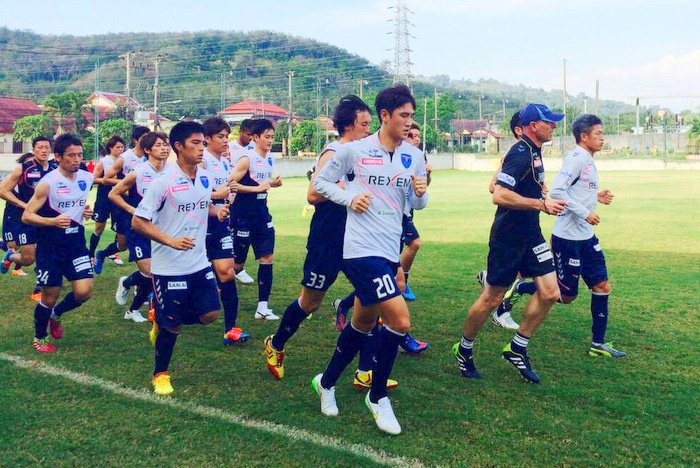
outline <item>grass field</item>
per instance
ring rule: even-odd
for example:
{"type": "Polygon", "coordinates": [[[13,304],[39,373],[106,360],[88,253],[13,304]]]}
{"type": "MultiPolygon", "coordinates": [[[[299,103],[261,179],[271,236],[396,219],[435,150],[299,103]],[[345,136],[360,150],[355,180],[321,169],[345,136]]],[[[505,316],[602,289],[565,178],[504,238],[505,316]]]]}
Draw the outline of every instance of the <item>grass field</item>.
{"type": "MultiPolygon", "coordinates": [[[[485,190],[490,175],[449,171],[435,173],[429,207],[415,216],[424,242],[410,278],[418,300],[410,305],[414,335],[433,344],[419,357],[399,356],[392,376],[401,383],[391,394],[394,408],[405,432],[397,438],[379,434],[348,371],[339,381],[336,392],[341,415],[335,419],[320,415],[318,398],[309,389],[309,380],[325,367],[336,340],[331,301],[351,290],[344,278],[332,287],[323,305],[288,344],[285,380],[275,382],[265,369],[261,340],[276,329],[277,323],[253,321],[257,288],[240,287],[239,323],[254,336],[245,347],[223,348],[220,344],[223,324],[186,328],[176,346],[171,372],[176,393],[169,405],[148,396],[153,353],[146,336],[147,325],[122,321],[123,308],[113,302],[117,278],[133,269],[108,263],[96,281],[94,299],[64,318],[66,332],[55,355],[38,355],[31,346],[33,302],[28,298],[33,278],[0,278],[0,379],[0,466],[53,465],[86,466],[144,465],[367,466],[383,463],[441,465],[700,465],[697,432],[700,415],[700,375],[698,293],[700,286],[700,221],[698,172],[602,172],[602,185],[617,194],[613,204],[600,210],[602,220],[597,232],[606,253],[613,291],[608,336],[630,356],[621,360],[596,360],[585,355],[590,337],[589,295],[585,290],[572,306],[556,306],[531,343],[530,356],[543,381],[539,386],[523,384],[512,367],[501,360],[498,352],[513,334],[487,324],[476,342],[475,359],[484,378],[479,381],[462,379],[450,354],[451,344],[459,339],[463,318],[479,291],[473,275],[485,266],[486,243],[494,209],[485,190]]],[[[272,306],[279,314],[298,293],[309,218],[301,218],[306,179],[289,179],[269,197],[278,236],[272,306]]],[[[543,217],[543,231],[550,233],[552,219],[543,217]]],[[[519,320],[522,305],[513,314],[519,320]]]]}

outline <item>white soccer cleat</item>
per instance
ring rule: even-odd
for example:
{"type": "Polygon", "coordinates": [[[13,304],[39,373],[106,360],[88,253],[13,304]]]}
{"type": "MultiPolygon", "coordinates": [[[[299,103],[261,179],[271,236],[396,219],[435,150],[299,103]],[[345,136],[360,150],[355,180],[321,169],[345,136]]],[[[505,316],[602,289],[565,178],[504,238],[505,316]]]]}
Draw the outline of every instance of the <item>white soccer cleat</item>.
{"type": "Polygon", "coordinates": [[[321,412],[327,416],[337,416],[339,412],[336,402],[335,395],[335,387],[328,389],[323,388],[321,384],[321,379],[323,374],[317,374],[312,380],[311,385],[315,392],[319,395],[321,402],[321,412]]]}
{"type": "Polygon", "coordinates": [[[519,329],[519,324],[513,320],[510,312],[506,312],[499,316],[497,314],[497,310],[492,312],[492,322],[496,325],[500,327],[508,329],[515,330],[519,329]]]}
{"type": "Polygon", "coordinates": [[[399,423],[394,414],[389,397],[383,397],[375,404],[370,401],[369,391],[365,398],[366,405],[373,417],[378,428],[382,431],[393,435],[397,435],[401,433],[401,428],[399,423]]]}
{"type": "Polygon", "coordinates": [[[255,319],[273,321],[278,320],[281,318],[275,314],[274,314],[272,309],[257,309],[254,316],[255,319]]]}
{"type": "Polygon", "coordinates": [[[116,254],[108,258],[112,259],[114,264],[119,265],[123,265],[124,263],[124,262],[120,257],[118,254],[116,254]]]}
{"type": "Polygon", "coordinates": [[[133,311],[126,311],[124,317],[125,320],[131,320],[135,322],[136,323],[142,323],[148,321],[148,319],[142,316],[142,315],[139,310],[135,310],[133,311]]]}
{"type": "Polygon", "coordinates": [[[119,278],[117,290],[116,289],[115,298],[116,302],[120,305],[125,305],[127,301],[129,292],[129,288],[127,288],[122,284],[127,278],[127,276],[123,276],[119,278]]]}
{"type": "Polygon", "coordinates": [[[235,274],[235,278],[241,283],[246,285],[253,284],[255,281],[244,269],[239,272],[235,274]]]}

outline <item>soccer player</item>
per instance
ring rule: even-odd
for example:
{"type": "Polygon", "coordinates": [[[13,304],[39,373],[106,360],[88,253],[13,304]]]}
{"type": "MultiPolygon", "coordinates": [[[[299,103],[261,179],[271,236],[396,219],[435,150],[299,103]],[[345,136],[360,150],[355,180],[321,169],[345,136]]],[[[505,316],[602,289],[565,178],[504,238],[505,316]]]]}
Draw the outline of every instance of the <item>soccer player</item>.
{"type": "MultiPolygon", "coordinates": [[[[133,147],[121,153],[109,170],[105,171],[103,180],[115,186],[121,180],[128,175],[136,166],[145,161],[145,154],[140,144],[141,137],[150,132],[149,128],[144,126],[134,126],[131,136],[131,140],[133,147]]],[[[96,274],[101,274],[104,264],[104,259],[127,249],[127,238],[131,225],[131,215],[120,209],[116,209],[112,216],[116,226],[117,235],[115,241],[109,245],[103,250],[98,250],[95,255],[94,270],[96,274]]]]}
{"type": "Polygon", "coordinates": [[[180,122],[173,127],[170,133],[170,142],[177,157],[176,162],[171,164],[151,184],[137,208],[132,219],[132,229],[151,239],[153,284],[155,299],[155,362],[152,383],[156,395],[168,395],[174,392],[168,370],[177,337],[184,325],[212,323],[218,316],[220,307],[215,276],[206,255],[206,237],[208,216],[217,215],[221,221],[229,214],[225,204],[218,208],[211,203],[213,175],[199,166],[203,158],[204,129],[201,124],[194,122],[180,122]]]}
{"type": "Polygon", "coordinates": [[[402,229],[401,222],[404,209],[407,204],[417,209],[423,208],[428,202],[425,164],[422,153],[404,140],[410,128],[415,110],[415,101],[406,85],[398,85],[380,92],[375,101],[375,108],[382,124],[378,132],[363,139],[340,146],[333,157],[320,172],[314,182],[314,187],[320,194],[334,202],[348,207],[343,249],[343,269],[358,293],[350,326],[345,327],[339,337],[335,351],[325,371],[312,379],[312,387],[320,397],[322,414],[336,417],[338,409],[335,399],[335,385],[339,376],[365,342],[381,316],[383,320],[371,388],[366,397],[365,402],[380,430],[392,434],[400,434],[401,428],[394,414],[387,392],[387,382],[400,344],[410,327],[409,310],[395,279],[399,265],[399,247],[402,229]],[[352,170],[356,176],[341,189],[336,183],[352,170]]]}
{"type": "MultiPolygon", "coordinates": [[[[150,132],[140,137],[140,145],[148,159],[137,166],[109,192],[109,198],[116,207],[123,211],[126,215],[133,216],[136,208],[155,179],[161,175],[166,166],[170,151],[167,135],[157,132],[150,132]]],[[[126,305],[130,288],[136,286],[136,293],[129,308],[124,315],[124,319],[140,323],[147,321],[138,310],[147,299],[152,290],[151,267],[151,240],[130,228],[127,232],[127,243],[129,251],[129,262],[136,262],[137,270],[129,276],[123,276],[119,279],[115,296],[116,302],[120,305],[126,305]]]]}
{"type": "MultiPolygon", "coordinates": [[[[286,310],[276,333],[266,338],[264,342],[268,370],[276,379],[282,379],[284,375],[284,349],[287,342],[296,332],[303,321],[320,307],[327,290],[332,286],[342,268],[343,254],[343,242],[347,213],[347,207],[328,200],[316,191],[313,183],[316,176],[331,159],[341,145],[366,137],[369,133],[371,118],[370,108],[360,98],[351,95],[341,99],[334,113],[333,121],[340,136],[339,140],[330,144],[322,151],[317,160],[307,193],[307,201],[315,206],[307,243],[307,255],[304,263],[301,295],[290,303],[286,310]]],[[[360,362],[354,377],[354,385],[359,388],[369,388],[371,384],[376,346],[368,340],[368,344],[360,350],[360,362]]],[[[379,328],[375,327],[372,331],[372,341],[378,341],[379,328]]],[[[337,183],[342,187],[351,175],[342,177],[337,183]]],[[[397,387],[397,382],[391,381],[390,388],[397,387]]]]}
{"type": "MultiPolygon", "coordinates": [[[[615,196],[608,190],[600,190],[597,170],[593,159],[596,152],[600,151],[604,143],[604,131],[601,119],[594,115],[586,114],[577,118],[571,126],[577,147],[567,155],[551,189],[551,197],[567,203],[566,210],[555,219],[551,240],[562,303],[569,304],[577,299],[579,278],[582,278],[591,291],[592,339],[588,354],[593,357],[625,357],[627,353],[615,349],[612,344],[605,341],[608,318],[608,299],[611,291],[604,254],[593,229],[601,220],[596,210],[598,202],[609,206],[615,196]]],[[[536,284],[520,280],[515,288],[517,294],[534,294],[536,284]]]]}
{"type": "MultiPolygon", "coordinates": [[[[51,145],[48,137],[36,137],[32,143],[32,157],[25,160],[17,166],[0,187],[0,197],[19,209],[18,222],[16,228],[16,245],[21,250],[17,253],[7,253],[3,259],[3,263],[12,262],[25,266],[30,266],[36,261],[37,227],[22,221],[21,211],[25,209],[34,192],[36,187],[43,177],[57,167],[56,161],[49,161],[49,156],[51,152],[51,145]]],[[[39,292],[36,287],[31,297],[36,300],[39,296],[39,292]]]]}
{"type": "MultiPolygon", "coordinates": [[[[519,280],[517,280],[506,290],[503,300],[497,309],[491,314],[492,323],[500,327],[508,329],[517,330],[519,326],[514,320],[511,315],[512,308],[515,301],[511,301],[512,294],[515,283],[519,280]]],[[[512,116],[510,122],[510,128],[517,142],[521,139],[523,131],[520,122],[520,111],[516,111],[512,116]]],[[[503,164],[504,156],[500,161],[495,173],[493,175],[489,185],[489,193],[494,194],[496,182],[503,164]]],[[[484,270],[477,274],[476,278],[483,290],[485,279],[488,271],[484,270]]],[[[546,186],[543,181],[542,186],[543,196],[546,196],[546,186]]]]}
{"type": "Polygon", "coordinates": [[[85,238],[83,221],[90,218],[92,213],[87,201],[93,181],[93,175],[80,168],[83,155],[82,143],[75,135],[63,134],[56,139],[54,147],[55,159],[59,167],[50,172],[37,184],[33,195],[27,204],[22,217],[23,222],[37,227],[37,282],[41,287],[41,297],[34,311],[35,334],[33,345],[38,352],[51,353],[56,351],[56,346],[48,339],[47,324],[53,338],[57,340],[62,338],[64,332],[61,317],[67,312],[79,307],[91,297],[93,288],[93,273],[85,238]],[[72,290],[57,304],[64,276],[71,282],[72,290]]]}
{"type": "MultiPolygon", "coordinates": [[[[252,127],[253,119],[244,119],[239,125],[239,135],[237,139],[228,143],[228,156],[232,168],[235,168],[239,160],[243,154],[254,149],[255,145],[251,131],[252,131],[252,127]]],[[[243,269],[235,270],[235,279],[243,284],[252,284],[255,280],[243,269]]],[[[231,218],[235,218],[233,211],[231,218]]]]}
{"type": "MultiPolygon", "coordinates": [[[[0,268],[0,273],[5,274],[12,268],[12,257],[15,253],[17,249],[16,239],[17,235],[18,227],[21,222],[22,208],[6,201],[3,216],[2,226],[4,247],[5,253],[0,268]]],[[[23,271],[21,263],[15,262],[15,266],[12,272],[12,276],[25,276],[28,274],[23,271]]],[[[28,152],[19,157],[16,162],[20,165],[34,156],[32,152],[28,152]]],[[[17,196],[17,186],[13,191],[15,196],[17,196]]],[[[15,261],[22,257],[14,256],[15,261]]]]}
{"type": "MultiPolygon", "coordinates": [[[[233,240],[228,227],[228,220],[221,221],[216,217],[209,217],[206,241],[207,255],[215,272],[224,313],[224,335],[222,341],[223,345],[242,344],[249,340],[250,334],[236,326],[239,302],[235,279],[233,251],[233,240]]],[[[203,122],[206,145],[201,166],[213,174],[212,200],[215,205],[224,205],[237,189],[237,183],[228,180],[232,169],[229,161],[222,155],[227,151],[230,126],[221,117],[212,117],[203,122]]]]}
{"type": "Polygon", "coordinates": [[[250,246],[252,246],[256,259],[259,263],[258,276],[258,303],[254,318],[266,320],[279,320],[279,318],[268,305],[273,279],[273,258],[275,238],[275,231],[267,206],[268,189],[282,186],[282,180],[280,176],[273,177],[274,158],[269,155],[274,139],[274,127],[268,119],[255,119],[252,124],[252,132],[255,149],[245,152],[239,159],[231,175],[232,180],[239,183],[238,191],[231,208],[232,216],[231,224],[234,231],[234,251],[236,276],[243,270],[250,246]]]}
{"type": "Polygon", "coordinates": [[[492,201],[498,206],[490,233],[487,275],[485,287],[480,296],[470,309],[464,324],[463,338],[452,347],[462,375],[469,378],[481,378],[473,361],[473,347],[476,336],[493,309],[499,305],[507,288],[512,284],[519,272],[534,279],[539,289],[525,308],[523,319],[512,341],[503,348],[502,356],[518,370],[522,378],[531,383],[540,383],[539,375],[532,369],[527,353],[527,345],[534,332],[543,321],[559,295],[552,253],[542,235],[539,223],[539,211],[556,215],[562,212],[566,205],[563,201],[543,199],[542,188],[545,173],[541,153],[542,144],[551,140],[557,122],[563,119],[564,115],[555,113],[542,104],[529,104],[519,113],[524,136],[506,154],[501,171],[498,175],[492,201]]]}
{"type": "Polygon", "coordinates": [[[94,231],[90,238],[89,245],[89,251],[91,259],[95,257],[95,252],[105,228],[107,220],[112,216],[112,224],[115,225],[114,214],[114,205],[110,200],[108,195],[113,185],[113,179],[107,179],[103,177],[115,163],[120,155],[124,152],[125,146],[125,142],[121,137],[114,135],[106,142],[105,147],[107,154],[99,160],[93,172],[95,179],[95,184],[98,185],[93,218],[95,225],[94,231]]]}

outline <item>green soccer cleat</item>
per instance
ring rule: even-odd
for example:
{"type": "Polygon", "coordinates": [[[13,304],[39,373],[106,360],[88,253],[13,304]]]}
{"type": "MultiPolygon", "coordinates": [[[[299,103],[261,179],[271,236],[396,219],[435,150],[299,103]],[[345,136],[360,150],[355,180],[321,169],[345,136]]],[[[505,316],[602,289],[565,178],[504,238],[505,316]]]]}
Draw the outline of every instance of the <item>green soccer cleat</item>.
{"type": "Polygon", "coordinates": [[[597,345],[592,344],[588,351],[588,355],[592,357],[620,358],[624,357],[627,355],[625,352],[617,350],[612,346],[614,342],[610,342],[605,344],[597,345]]]}

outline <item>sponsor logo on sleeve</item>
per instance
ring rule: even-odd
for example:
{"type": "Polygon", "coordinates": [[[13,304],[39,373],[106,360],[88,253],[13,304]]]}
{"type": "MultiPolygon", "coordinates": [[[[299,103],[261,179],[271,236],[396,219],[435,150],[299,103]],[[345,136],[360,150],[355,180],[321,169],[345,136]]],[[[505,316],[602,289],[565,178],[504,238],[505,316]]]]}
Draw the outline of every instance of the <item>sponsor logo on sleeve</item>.
{"type": "Polygon", "coordinates": [[[497,177],[497,180],[513,187],[517,184],[516,183],[515,178],[503,172],[500,172],[497,177]]]}

